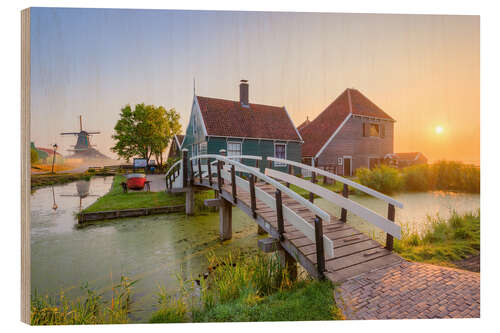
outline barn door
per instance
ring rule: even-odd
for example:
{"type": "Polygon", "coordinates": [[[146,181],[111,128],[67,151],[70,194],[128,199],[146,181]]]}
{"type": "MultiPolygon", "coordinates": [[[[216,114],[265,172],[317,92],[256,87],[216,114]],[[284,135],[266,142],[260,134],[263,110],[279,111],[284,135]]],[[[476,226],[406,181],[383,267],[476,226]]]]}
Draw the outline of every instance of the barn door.
{"type": "Polygon", "coordinates": [[[344,156],[343,163],[344,167],[343,174],[345,176],[351,176],[351,158],[345,157],[344,156]]]}

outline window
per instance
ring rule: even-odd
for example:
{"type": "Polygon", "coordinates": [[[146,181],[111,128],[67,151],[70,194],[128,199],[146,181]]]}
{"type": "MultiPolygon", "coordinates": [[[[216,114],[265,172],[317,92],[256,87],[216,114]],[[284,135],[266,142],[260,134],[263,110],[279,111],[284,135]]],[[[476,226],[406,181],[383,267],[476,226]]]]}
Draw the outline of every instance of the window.
{"type": "Polygon", "coordinates": [[[379,137],[380,135],[380,129],[379,124],[372,124],[374,123],[370,124],[370,136],[379,137]]]}
{"type": "MultiPolygon", "coordinates": [[[[286,159],[286,144],[284,144],[276,143],[274,147],[275,147],[274,156],[275,158],[286,159]]],[[[274,166],[279,167],[286,166],[286,164],[277,162],[276,163],[275,161],[274,166]]]]}
{"type": "MultiPolygon", "coordinates": [[[[227,155],[228,157],[233,156],[238,156],[242,155],[242,151],[241,144],[240,142],[228,142],[227,145],[227,155]]],[[[236,161],[240,161],[240,159],[235,159],[236,161]]]]}

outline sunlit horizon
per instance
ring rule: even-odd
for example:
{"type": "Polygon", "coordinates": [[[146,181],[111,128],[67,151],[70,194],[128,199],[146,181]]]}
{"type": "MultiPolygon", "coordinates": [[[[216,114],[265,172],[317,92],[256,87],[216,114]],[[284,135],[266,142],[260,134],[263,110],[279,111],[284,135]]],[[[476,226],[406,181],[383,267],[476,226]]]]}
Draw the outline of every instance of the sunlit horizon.
{"type": "Polygon", "coordinates": [[[174,108],[181,114],[181,122],[185,131],[191,107],[194,87],[197,95],[237,100],[239,79],[249,79],[251,102],[285,107],[297,127],[308,117],[311,121],[347,88],[356,88],[396,120],[394,152],[421,152],[432,162],[440,160],[456,160],[480,165],[479,16],[292,13],[89,9],[33,8],[31,14],[31,94],[31,137],[37,146],[48,147],[57,142],[63,155],[77,139],[71,137],[60,137],[59,132],[78,130],[78,115],[83,115],[84,129],[97,130],[103,133],[92,138],[98,150],[111,157],[117,157],[109,150],[113,143],[111,136],[121,108],[127,104],[145,103],[174,108]]]}

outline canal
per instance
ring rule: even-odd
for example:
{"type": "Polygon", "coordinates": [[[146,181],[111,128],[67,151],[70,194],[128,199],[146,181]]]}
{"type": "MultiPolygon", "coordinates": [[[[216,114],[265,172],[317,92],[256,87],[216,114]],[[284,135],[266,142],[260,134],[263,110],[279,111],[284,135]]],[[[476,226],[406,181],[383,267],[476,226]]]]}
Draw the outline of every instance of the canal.
{"type": "MultiPolygon", "coordinates": [[[[112,182],[112,177],[95,177],[88,181],[80,181],[63,185],[38,189],[31,196],[31,270],[32,292],[55,295],[62,291],[71,298],[82,294],[80,286],[86,282],[99,292],[109,295],[112,286],[124,275],[138,281],[134,289],[133,320],[146,321],[154,309],[158,287],[163,286],[173,294],[178,288],[178,276],[183,278],[196,277],[207,269],[206,256],[211,253],[224,254],[231,250],[238,250],[249,254],[257,252],[257,225],[239,210],[233,208],[233,239],[222,243],[218,239],[218,213],[206,213],[191,217],[180,214],[161,215],[117,220],[77,229],[75,215],[81,207],[86,207],[108,191],[112,182]]],[[[479,195],[430,192],[426,193],[398,194],[394,197],[405,204],[404,210],[397,209],[396,221],[414,230],[422,230],[427,222],[427,216],[438,214],[445,219],[454,210],[465,212],[479,208],[479,195]]],[[[365,197],[352,196],[351,198],[384,215],[388,208],[382,201],[365,197]]],[[[383,239],[383,234],[354,216],[348,215],[349,222],[364,231],[383,239]]],[[[315,203],[337,216],[340,209],[318,198],[315,203]]]]}

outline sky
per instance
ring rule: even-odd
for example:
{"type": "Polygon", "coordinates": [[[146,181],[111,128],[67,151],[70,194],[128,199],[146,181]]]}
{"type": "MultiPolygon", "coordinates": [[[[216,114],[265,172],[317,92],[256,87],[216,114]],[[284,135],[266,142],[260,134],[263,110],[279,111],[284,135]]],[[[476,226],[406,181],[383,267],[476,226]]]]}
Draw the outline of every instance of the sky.
{"type": "Polygon", "coordinates": [[[121,108],[127,104],[145,103],[174,108],[181,114],[181,123],[185,131],[191,110],[194,86],[197,95],[238,100],[240,79],[249,79],[251,103],[285,106],[296,126],[308,118],[313,119],[347,88],[356,88],[396,120],[394,152],[421,151],[432,161],[444,159],[480,164],[480,63],[479,16],[409,15],[318,13],[198,11],[33,8],[31,14],[31,138],[38,147],[48,147],[57,142],[63,154],[75,144],[76,137],[62,137],[59,132],[79,130],[79,115],[83,116],[84,129],[102,131],[91,139],[100,151],[112,157],[117,157],[109,150],[114,144],[111,136],[121,108]]]}

